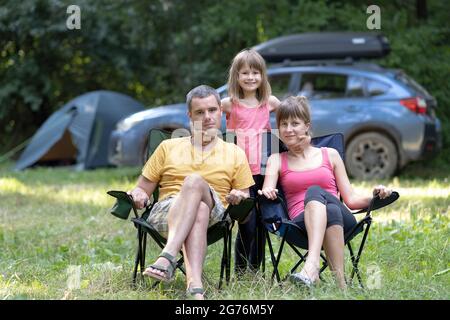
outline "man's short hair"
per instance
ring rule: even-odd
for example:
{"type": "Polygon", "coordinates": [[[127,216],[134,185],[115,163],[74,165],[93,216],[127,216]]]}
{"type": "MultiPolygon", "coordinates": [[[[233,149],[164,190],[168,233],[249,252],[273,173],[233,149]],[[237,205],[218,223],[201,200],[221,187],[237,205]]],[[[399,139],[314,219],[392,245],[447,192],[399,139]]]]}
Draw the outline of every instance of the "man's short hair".
{"type": "Polygon", "coordinates": [[[191,108],[191,103],[193,98],[204,98],[208,97],[212,95],[216,98],[217,101],[219,106],[221,105],[221,101],[219,95],[215,89],[207,85],[200,85],[190,90],[186,96],[186,103],[190,112],[191,108]]]}

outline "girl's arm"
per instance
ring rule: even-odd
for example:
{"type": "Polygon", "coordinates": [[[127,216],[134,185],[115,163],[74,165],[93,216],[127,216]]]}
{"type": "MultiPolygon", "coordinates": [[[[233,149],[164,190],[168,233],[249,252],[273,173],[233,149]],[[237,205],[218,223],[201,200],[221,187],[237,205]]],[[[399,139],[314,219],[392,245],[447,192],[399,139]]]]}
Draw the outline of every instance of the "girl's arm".
{"type": "MultiPolygon", "coordinates": [[[[327,148],[330,160],[332,164],[337,185],[339,191],[345,203],[349,209],[353,210],[365,208],[368,206],[372,196],[362,196],[356,193],[350,183],[345,167],[344,163],[339,154],[335,149],[331,148],[327,148]]],[[[373,195],[378,194],[382,198],[388,197],[392,191],[389,189],[381,185],[378,186],[373,189],[373,195]]]]}
{"type": "Polygon", "coordinates": [[[278,109],[280,104],[280,100],[276,97],[272,95],[269,98],[268,102],[269,104],[269,112],[276,112],[278,109]]]}
{"type": "Polygon", "coordinates": [[[226,114],[230,114],[232,106],[231,99],[230,97],[226,97],[221,100],[221,103],[222,111],[226,113],[226,114]]]}
{"type": "Polygon", "coordinates": [[[273,200],[277,198],[277,194],[278,190],[276,188],[277,183],[279,175],[280,163],[280,154],[272,154],[268,159],[266,169],[264,182],[262,190],[258,190],[258,194],[264,195],[269,199],[273,200]]]}

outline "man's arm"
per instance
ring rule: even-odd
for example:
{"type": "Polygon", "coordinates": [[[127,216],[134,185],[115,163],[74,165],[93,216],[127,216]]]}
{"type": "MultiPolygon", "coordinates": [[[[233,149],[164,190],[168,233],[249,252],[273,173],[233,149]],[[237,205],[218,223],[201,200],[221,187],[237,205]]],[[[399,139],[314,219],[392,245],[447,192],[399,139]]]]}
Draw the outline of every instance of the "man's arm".
{"type": "Polygon", "coordinates": [[[141,209],[144,208],[147,203],[147,202],[152,194],[156,188],[158,184],[157,182],[153,182],[144,177],[145,176],[140,175],[138,179],[137,184],[135,188],[128,192],[132,197],[134,201],[135,205],[137,209],[141,209]]]}

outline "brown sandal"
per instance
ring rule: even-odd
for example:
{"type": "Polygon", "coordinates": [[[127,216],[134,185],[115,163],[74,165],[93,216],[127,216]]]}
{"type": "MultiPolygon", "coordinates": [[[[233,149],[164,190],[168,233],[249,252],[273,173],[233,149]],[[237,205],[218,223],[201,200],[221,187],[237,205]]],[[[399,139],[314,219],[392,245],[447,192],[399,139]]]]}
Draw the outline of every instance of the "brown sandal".
{"type": "Polygon", "coordinates": [[[203,287],[190,287],[190,285],[186,291],[186,295],[187,299],[195,299],[195,295],[200,294],[204,297],[205,291],[203,287]]]}

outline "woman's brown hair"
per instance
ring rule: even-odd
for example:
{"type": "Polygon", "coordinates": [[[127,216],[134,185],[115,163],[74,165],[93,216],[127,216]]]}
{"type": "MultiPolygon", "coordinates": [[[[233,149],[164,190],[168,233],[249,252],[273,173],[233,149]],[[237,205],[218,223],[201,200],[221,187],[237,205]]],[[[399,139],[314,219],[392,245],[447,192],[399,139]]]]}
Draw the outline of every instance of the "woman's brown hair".
{"type": "MultiPolygon", "coordinates": [[[[305,96],[290,96],[281,102],[277,111],[276,118],[277,126],[279,129],[281,121],[291,118],[297,118],[302,120],[306,124],[310,124],[311,122],[310,108],[308,100],[305,96]]],[[[310,132],[306,133],[311,136],[310,132]]]]}

